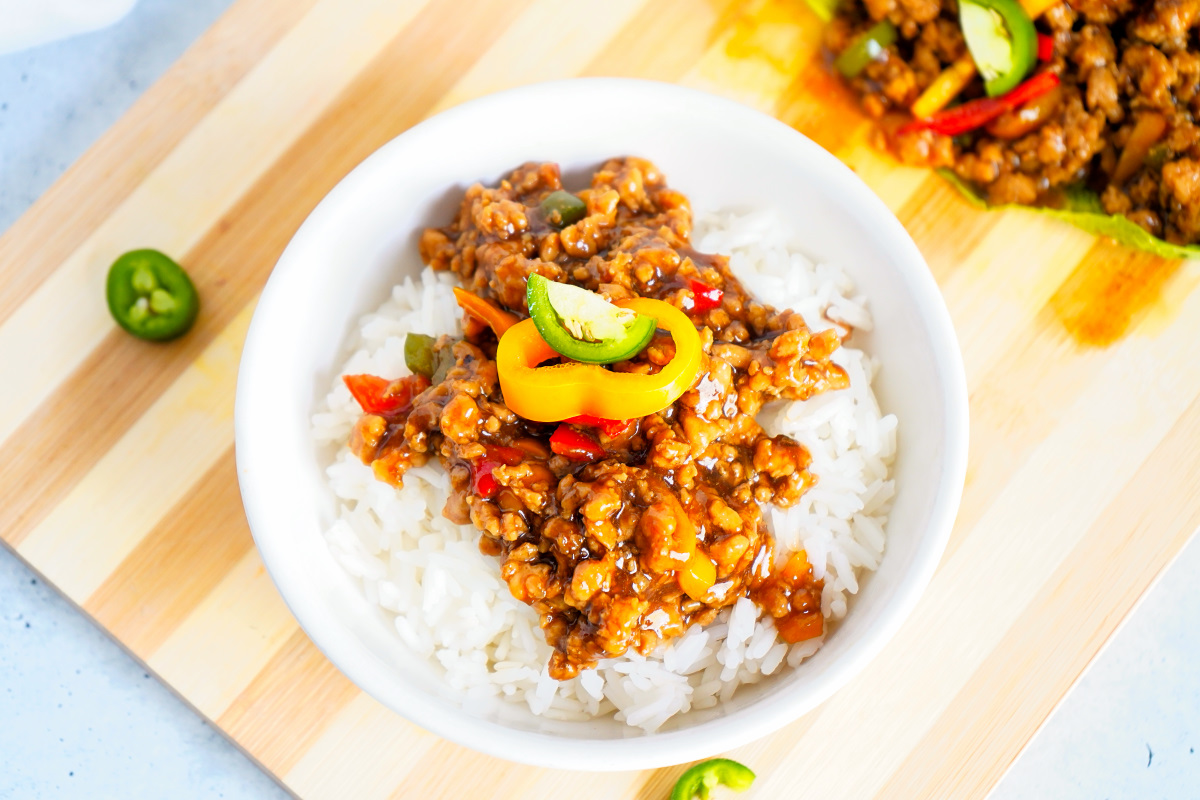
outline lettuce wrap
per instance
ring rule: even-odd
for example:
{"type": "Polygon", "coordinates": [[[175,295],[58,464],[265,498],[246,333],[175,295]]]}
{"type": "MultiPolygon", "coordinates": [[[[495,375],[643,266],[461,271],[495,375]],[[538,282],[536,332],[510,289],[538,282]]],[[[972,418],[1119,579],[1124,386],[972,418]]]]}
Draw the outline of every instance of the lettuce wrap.
{"type": "Polygon", "coordinates": [[[1124,216],[1105,213],[1096,194],[1082,187],[1071,187],[1064,191],[1065,207],[1061,208],[1035,207],[1016,204],[989,205],[979,193],[950,169],[944,168],[935,171],[962,194],[971,204],[983,209],[1017,208],[1058,218],[1097,236],[1107,236],[1124,245],[1169,259],[1200,258],[1200,245],[1179,245],[1170,243],[1154,236],[1124,216]]]}

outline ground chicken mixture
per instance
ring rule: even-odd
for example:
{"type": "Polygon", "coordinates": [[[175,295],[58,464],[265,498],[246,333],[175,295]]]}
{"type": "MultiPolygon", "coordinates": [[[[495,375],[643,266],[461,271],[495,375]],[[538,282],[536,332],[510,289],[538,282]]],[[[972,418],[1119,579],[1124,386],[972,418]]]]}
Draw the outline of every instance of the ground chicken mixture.
{"type": "MultiPolygon", "coordinates": [[[[884,19],[894,24],[897,35],[850,83],[866,112],[879,119],[890,148],[904,163],[949,168],[980,191],[991,204],[1061,206],[1064,189],[1083,185],[1098,195],[1105,212],[1124,215],[1152,234],[1175,244],[1200,243],[1200,131],[1195,120],[1200,111],[1200,57],[1196,28],[1200,20],[1200,0],[1060,0],[1056,3],[1023,3],[1047,8],[1034,14],[1044,51],[1031,76],[1051,71],[1060,78],[1059,86],[973,131],[953,137],[929,130],[903,130],[910,108],[937,76],[967,54],[956,0],[842,0],[824,42],[833,55],[844,52],[857,36],[884,19]]],[[[984,96],[983,82],[976,76],[957,98],[964,101],[984,96]]]]}
{"type": "MultiPolygon", "coordinates": [[[[631,648],[643,654],[747,595],[774,619],[783,639],[797,641],[822,634],[821,584],[800,552],[777,566],[761,504],[793,505],[814,482],[806,449],[786,436],[769,437],[754,419],[764,403],[777,399],[801,399],[848,385],[846,373],[829,359],[841,342],[834,330],[812,335],[799,314],[775,309],[750,297],[729,270],[725,257],[698,253],[689,246],[692,217],[687,197],[670,188],[656,166],[640,158],[611,159],[594,173],[590,187],[576,193],[587,207],[581,219],[562,228],[546,218],[540,203],[561,186],[558,165],[530,163],[517,168],[494,189],[476,184],[466,191],[458,215],[445,227],[425,230],[420,242],[421,256],[433,269],[453,271],[476,296],[524,318],[527,277],[533,273],[593,290],[614,301],[639,295],[668,302],[688,314],[700,333],[703,352],[701,371],[689,390],[670,406],[615,430],[577,427],[597,445],[593,453],[556,453],[549,440],[561,423],[534,423],[510,412],[500,390],[495,359],[498,338],[487,325],[469,315],[461,341],[442,336],[434,348],[449,367],[431,383],[418,377],[397,380],[389,390],[412,399],[390,414],[363,414],[352,436],[351,448],[381,479],[399,486],[407,469],[436,456],[450,475],[452,492],[443,514],[479,528],[481,551],[499,557],[501,573],[514,596],[537,610],[546,639],[554,648],[550,673],[559,680],[631,648]],[[716,565],[716,583],[699,597],[689,596],[681,585],[679,552],[701,551],[716,565]],[[701,310],[690,287],[695,279],[721,291],[719,305],[701,310]]],[[[609,366],[613,371],[656,373],[674,357],[674,340],[660,330],[638,357],[609,366]]]]}

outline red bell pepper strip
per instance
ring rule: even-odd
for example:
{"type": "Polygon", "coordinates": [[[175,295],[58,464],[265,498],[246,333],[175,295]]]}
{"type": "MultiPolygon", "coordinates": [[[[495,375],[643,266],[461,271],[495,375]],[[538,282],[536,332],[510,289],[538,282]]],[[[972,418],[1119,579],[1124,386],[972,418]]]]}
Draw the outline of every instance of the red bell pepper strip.
{"type": "Polygon", "coordinates": [[[591,415],[580,415],[569,418],[563,421],[571,424],[588,427],[595,427],[599,429],[610,438],[615,438],[627,432],[633,423],[631,419],[617,420],[605,419],[591,415]]]}
{"type": "Polygon", "coordinates": [[[1055,44],[1054,40],[1051,36],[1040,33],[1037,36],[1037,58],[1041,61],[1049,61],[1053,59],[1055,48],[1055,44]]]}
{"type": "Polygon", "coordinates": [[[365,413],[388,416],[401,414],[410,407],[413,399],[431,385],[429,379],[418,374],[392,381],[380,377],[367,374],[342,376],[344,383],[365,413]]]}
{"type": "Polygon", "coordinates": [[[472,486],[474,493],[485,499],[492,499],[497,494],[499,487],[493,473],[495,468],[502,465],[513,466],[520,464],[525,455],[524,451],[516,447],[494,446],[488,446],[484,457],[472,463],[472,486]]]}
{"type": "Polygon", "coordinates": [[[697,313],[702,313],[716,308],[721,305],[724,291],[697,279],[688,278],[687,283],[693,297],[689,311],[697,313]]]}
{"type": "Polygon", "coordinates": [[[1006,94],[995,98],[980,98],[909,123],[902,127],[897,133],[902,134],[925,129],[952,136],[968,132],[984,125],[1007,111],[1018,108],[1027,102],[1048,92],[1060,83],[1058,75],[1051,72],[1043,72],[1024,82],[1006,94]]]}
{"type": "Polygon", "coordinates": [[[599,460],[604,457],[605,451],[594,439],[564,424],[558,427],[550,439],[550,447],[554,453],[575,461],[588,462],[599,460]]]}

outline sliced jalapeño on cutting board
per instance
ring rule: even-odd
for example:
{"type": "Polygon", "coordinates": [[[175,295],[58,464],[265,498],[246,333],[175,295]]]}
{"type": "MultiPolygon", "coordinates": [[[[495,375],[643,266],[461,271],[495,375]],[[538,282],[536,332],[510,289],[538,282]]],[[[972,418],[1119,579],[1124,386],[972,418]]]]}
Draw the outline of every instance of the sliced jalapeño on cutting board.
{"type": "Polygon", "coordinates": [[[143,249],[128,252],[119,257],[110,268],[107,279],[106,294],[109,309],[116,322],[125,330],[136,337],[151,341],[164,341],[176,338],[187,332],[195,321],[199,308],[199,299],[194,285],[182,267],[169,257],[157,250],[143,249]]]}

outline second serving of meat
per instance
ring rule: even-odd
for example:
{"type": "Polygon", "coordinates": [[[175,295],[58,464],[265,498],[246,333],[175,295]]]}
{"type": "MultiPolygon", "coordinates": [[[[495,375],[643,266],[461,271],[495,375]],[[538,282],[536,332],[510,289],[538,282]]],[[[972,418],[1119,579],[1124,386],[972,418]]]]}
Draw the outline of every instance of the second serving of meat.
{"type": "Polygon", "coordinates": [[[1153,235],[1175,244],[1200,243],[1200,80],[1200,54],[1197,49],[1200,2],[1184,0],[840,0],[824,41],[868,114],[878,119],[887,144],[904,163],[950,169],[993,204],[1063,207],[1069,192],[1084,189],[1094,194],[1105,213],[1123,215],[1153,235]]]}

